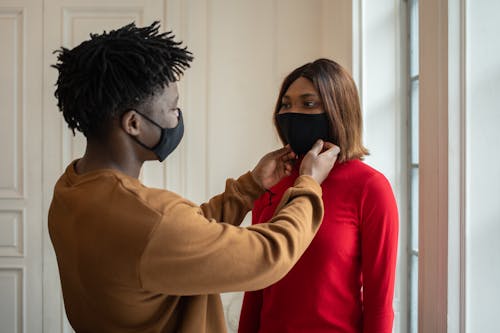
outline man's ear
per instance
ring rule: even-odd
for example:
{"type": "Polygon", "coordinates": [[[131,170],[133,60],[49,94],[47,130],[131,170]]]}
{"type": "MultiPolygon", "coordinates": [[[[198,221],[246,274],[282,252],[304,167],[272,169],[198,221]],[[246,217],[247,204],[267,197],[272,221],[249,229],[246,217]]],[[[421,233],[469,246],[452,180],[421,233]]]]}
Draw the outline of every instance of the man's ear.
{"type": "Polygon", "coordinates": [[[133,110],[129,110],[122,115],[121,120],[121,126],[124,131],[130,135],[135,136],[137,136],[140,132],[140,124],[141,120],[137,113],[133,110]]]}

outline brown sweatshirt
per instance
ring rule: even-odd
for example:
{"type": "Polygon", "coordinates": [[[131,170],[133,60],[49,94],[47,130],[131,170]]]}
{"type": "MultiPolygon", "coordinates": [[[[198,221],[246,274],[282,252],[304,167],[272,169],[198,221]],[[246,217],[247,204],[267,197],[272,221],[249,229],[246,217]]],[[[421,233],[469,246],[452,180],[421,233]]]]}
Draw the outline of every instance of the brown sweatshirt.
{"type": "Polygon", "coordinates": [[[200,207],[172,192],[145,187],[139,180],[115,170],[107,169],[78,175],[71,163],[56,184],[49,214],[49,231],[57,257],[66,311],[70,322],[77,333],[153,332],[214,333],[226,332],[223,310],[218,293],[260,289],[276,282],[290,270],[310,243],[319,227],[324,213],[320,187],[310,176],[300,176],[293,187],[287,191],[270,223],[260,224],[245,228],[237,227],[262,191],[248,172],[237,180],[227,180],[225,191],[200,207]]]}

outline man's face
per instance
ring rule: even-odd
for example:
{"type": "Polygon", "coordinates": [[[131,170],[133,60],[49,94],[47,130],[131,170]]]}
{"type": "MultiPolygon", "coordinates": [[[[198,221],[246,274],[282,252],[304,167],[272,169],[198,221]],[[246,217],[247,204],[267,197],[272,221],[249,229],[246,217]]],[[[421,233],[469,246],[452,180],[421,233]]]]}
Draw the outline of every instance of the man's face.
{"type": "Polygon", "coordinates": [[[150,121],[143,117],[145,116],[163,128],[175,128],[178,124],[179,111],[177,105],[179,97],[177,85],[176,83],[169,83],[169,85],[164,87],[160,92],[155,94],[152,98],[139,109],[144,116],[139,115],[137,118],[141,120],[139,125],[140,133],[137,138],[148,147],[154,147],[159,142],[161,135],[161,129],[150,121]]]}
{"type": "Polygon", "coordinates": [[[177,83],[169,83],[169,85],[164,87],[162,92],[158,95],[154,97],[150,104],[150,109],[148,113],[152,120],[156,121],[161,127],[168,128],[173,128],[177,126],[179,113],[177,106],[178,101],[179,97],[177,83]]]}

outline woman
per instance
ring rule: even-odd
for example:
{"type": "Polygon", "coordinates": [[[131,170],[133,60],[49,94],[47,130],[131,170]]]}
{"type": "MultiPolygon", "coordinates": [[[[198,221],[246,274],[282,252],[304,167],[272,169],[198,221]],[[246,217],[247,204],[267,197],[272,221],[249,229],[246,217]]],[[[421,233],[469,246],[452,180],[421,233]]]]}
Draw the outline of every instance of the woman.
{"type": "MultiPolygon", "coordinates": [[[[322,185],[325,213],[322,225],[310,246],[291,271],[281,280],[266,289],[245,293],[239,328],[239,333],[273,333],[284,332],[317,333],[321,332],[364,333],[391,333],[394,316],[392,306],[394,289],[398,231],[398,216],[396,204],[390,184],[382,174],[361,161],[368,152],[362,143],[362,119],[358,94],[355,84],[347,71],[335,62],[327,59],[319,59],[296,69],[285,78],[280,91],[274,114],[274,124],[283,143],[289,144],[298,156],[303,156],[317,139],[333,142],[340,147],[340,153],[334,167],[322,185]]],[[[296,167],[293,173],[269,190],[254,203],[252,224],[265,222],[271,218],[285,190],[293,184],[298,172],[296,167]]]]}

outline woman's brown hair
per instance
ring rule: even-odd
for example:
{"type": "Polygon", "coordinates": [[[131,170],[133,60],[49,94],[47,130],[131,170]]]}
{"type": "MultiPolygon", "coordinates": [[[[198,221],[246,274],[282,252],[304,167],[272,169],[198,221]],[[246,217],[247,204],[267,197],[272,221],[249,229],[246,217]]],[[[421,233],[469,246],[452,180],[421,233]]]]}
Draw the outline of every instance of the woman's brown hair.
{"type": "Polygon", "coordinates": [[[362,117],[358,92],[355,84],[351,76],[344,68],[334,61],[327,59],[319,59],[313,62],[308,63],[292,71],[284,80],[281,87],[274,112],[274,124],[283,143],[288,144],[278,125],[276,117],[281,108],[283,97],[292,83],[300,77],[306,78],[310,80],[319,94],[325,112],[329,120],[330,141],[340,147],[339,162],[342,162],[355,159],[363,159],[364,156],[369,154],[368,150],[362,145],[362,117]]]}

